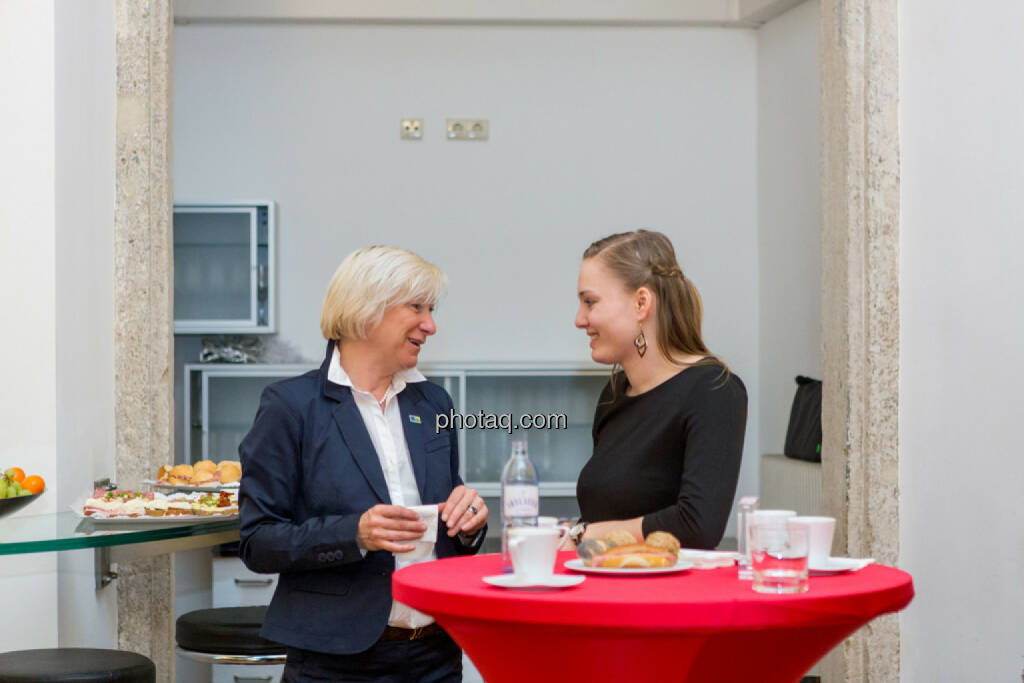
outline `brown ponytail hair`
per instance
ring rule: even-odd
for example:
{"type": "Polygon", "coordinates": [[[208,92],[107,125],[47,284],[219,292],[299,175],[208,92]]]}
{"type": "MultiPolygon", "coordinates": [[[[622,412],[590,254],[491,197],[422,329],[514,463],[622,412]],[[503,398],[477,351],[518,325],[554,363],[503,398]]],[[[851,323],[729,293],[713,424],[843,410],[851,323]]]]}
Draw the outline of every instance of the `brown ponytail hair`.
{"type": "Polygon", "coordinates": [[[679,366],[704,365],[719,365],[726,376],[730,371],[724,362],[708,350],[701,335],[703,309],[700,295],[694,284],[687,279],[678,265],[673,247],[669,239],[662,233],[640,229],[632,232],[614,234],[594,242],[584,252],[583,259],[598,258],[631,292],[644,286],[652,291],[657,302],[656,347],[666,360],[679,366]],[[682,363],[675,358],[680,355],[700,355],[702,359],[694,363],[682,363]]]}

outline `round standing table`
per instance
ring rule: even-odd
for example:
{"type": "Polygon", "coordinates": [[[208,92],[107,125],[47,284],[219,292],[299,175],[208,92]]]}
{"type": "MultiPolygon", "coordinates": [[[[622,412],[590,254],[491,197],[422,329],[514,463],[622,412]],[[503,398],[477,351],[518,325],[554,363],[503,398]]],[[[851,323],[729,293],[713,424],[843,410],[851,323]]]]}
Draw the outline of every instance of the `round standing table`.
{"type": "MultiPolygon", "coordinates": [[[[452,558],[410,566],[393,574],[393,598],[433,616],[465,651],[489,683],[534,680],[543,673],[546,680],[598,680],[747,681],[794,683],[837,644],[876,616],[904,608],[914,596],[910,574],[877,564],[849,574],[811,578],[808,592],[794,595],[765,595],[752,592],[750,581],[739,581],[735,567],[653,576],[589,576],[577,587],[547,591],[508,590],[489,586],[480,577],[501,573],[498,554],[452,558]]],[[[568,573],[561,565],[576,553],[562,552],[556,564],[556,573],[568,573]]]]}

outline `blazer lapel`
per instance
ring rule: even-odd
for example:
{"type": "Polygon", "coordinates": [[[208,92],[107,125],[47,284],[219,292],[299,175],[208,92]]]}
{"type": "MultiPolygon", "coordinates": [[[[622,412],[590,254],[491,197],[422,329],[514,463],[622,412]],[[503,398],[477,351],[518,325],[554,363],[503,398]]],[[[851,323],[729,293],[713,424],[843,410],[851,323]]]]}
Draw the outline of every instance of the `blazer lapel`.
{"type": "Polygon", "coordinates": [[[426,469],[426,456],[424,448],[425,438],[425,430],[430,426],[426,423],[433,421],[434,412],[421,398],[420,391],[412,384],[408,384],[405,390],[398,394],[398,399],[403,429],[406,438],[414,473],[422,502],[426,501],[427,480],[426,469]]]}
{"type": "Polygon", "coordinates": [[[333,416],[341,434],[351,454],[379,500],[387,505],[391,503],[382,467],[364,422],[353,397],[347,387],[336,387],[344,392],[338,392],[340,403],[333,409],[333,416]]]}

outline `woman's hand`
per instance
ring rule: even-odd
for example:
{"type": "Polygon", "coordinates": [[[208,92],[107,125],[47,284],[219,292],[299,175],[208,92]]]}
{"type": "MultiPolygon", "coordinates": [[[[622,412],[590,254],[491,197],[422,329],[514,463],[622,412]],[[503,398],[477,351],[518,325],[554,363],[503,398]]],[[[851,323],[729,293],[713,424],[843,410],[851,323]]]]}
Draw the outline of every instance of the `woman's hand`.
{"type": "Polygon", "coordinates": [[[370,551],[384,550],[398,554],[415,550],[415,545],[400,542],[418,540],[427,528],[415,511],[399,506],[378,504],[366,511],[359,519],[357,534],[357,546],[370,551]]]}
{"type": "Polygon", "coordinates": [[[439,504],[439,511],[442,521],[446,522],[448,527],[447,536],[452,537],[459,533],[474,534],[485,525],[488,517],[488,508],[476,490],[460,485],[452,491],[447,501],[439,504]]]}

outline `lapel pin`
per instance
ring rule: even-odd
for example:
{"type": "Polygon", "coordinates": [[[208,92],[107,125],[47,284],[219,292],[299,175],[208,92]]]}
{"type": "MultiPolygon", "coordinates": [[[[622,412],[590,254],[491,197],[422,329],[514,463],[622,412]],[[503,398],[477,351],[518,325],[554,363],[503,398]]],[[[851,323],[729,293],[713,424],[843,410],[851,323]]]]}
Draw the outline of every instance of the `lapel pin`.
{"type": "Polygon", "coordinates": [[[417,415],[411,415],[410,413],[409,418],[409,422],[417,424],[421,424],[421,418],[417,415]]]}

